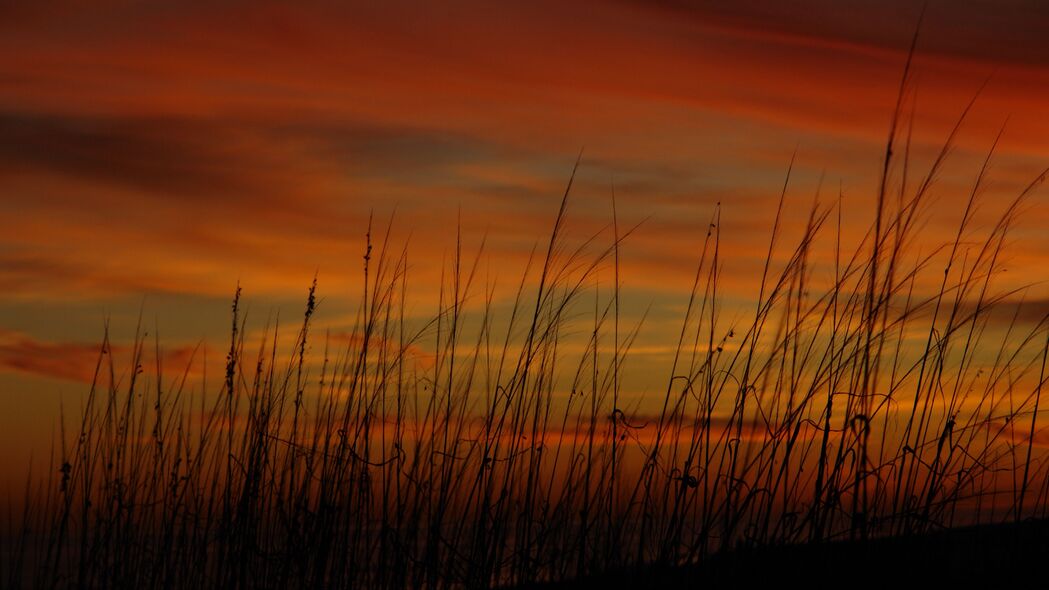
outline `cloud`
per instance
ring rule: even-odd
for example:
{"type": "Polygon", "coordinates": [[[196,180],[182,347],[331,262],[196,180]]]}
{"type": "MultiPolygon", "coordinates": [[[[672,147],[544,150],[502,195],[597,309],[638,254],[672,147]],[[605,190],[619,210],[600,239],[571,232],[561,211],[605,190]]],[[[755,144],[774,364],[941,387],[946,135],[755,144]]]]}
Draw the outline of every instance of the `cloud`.
{"type": "MultiPolygon", "coordinates": [[[[92,383],[97,369],[101,368],[101,375],[105,375],[108,367],[107,360],[117,356],[128,356],[131,352],[129,347],[121,345],[110,345],[103,354],[103,343],[67,342],[54,342],[39,340],[23,333],[0,330],[0,371],[15,372],[82,383],[92,383]]],[[[194,354],[194,347],[178,347],[162,352],[162,364],[177,373],[189,367],[194,354]]],[[[121,373],[123,368],[116,366],[117,374],[121,373]]],[[[150,362],[156,363],[151,357],[150,362]]]]}
{"type": "MultiPolygon", "coordinates": [[[[905,0],[804,0],[788,4],[758,0],[745,0],[729,3],[712,0],[687,1],[677,0],[661,0],[654,2],[638,2],[642,6],[704,24],[773,35],[789,36],[815,43],[858,46],[890,51],[899,51],[904,48],[917,27],[923,5],[905,0]]],[[[1038,0],[977,0],[963,3],[941,1],[928,3],[920,37],[921,51],[962,59],[1049,65],[1049,48],[1039,41],[1044,27],[1049,21],[1049,7],[1038,0]]]]}
{"type": "Polygon", "coordinates": [[[55,175],[86,182],[122,187],[144,197],[178,199],[186,206],[200,206],[212,203],[275,209],[284,218],[298,209],[330,205],[310,186],[317,176],[388,178],[396,174],[432,180],[436,172],[447,177],[456,164],[494,159],[493,146],[457,133],[404,127],[370,126],[364,123],[323,120],[248,120],[181,117],[133,117],[70,115],[9,111],[0,113],[0,173],[6,176],[55,175]]]}
{"type": "Polygon", "coordinates": [[[101,344],[41,342],[22,334],[2,333],[0,337],[0,366],[3,370],[21,372],[45,377],[90,383],[100,358],[101,344]]]}

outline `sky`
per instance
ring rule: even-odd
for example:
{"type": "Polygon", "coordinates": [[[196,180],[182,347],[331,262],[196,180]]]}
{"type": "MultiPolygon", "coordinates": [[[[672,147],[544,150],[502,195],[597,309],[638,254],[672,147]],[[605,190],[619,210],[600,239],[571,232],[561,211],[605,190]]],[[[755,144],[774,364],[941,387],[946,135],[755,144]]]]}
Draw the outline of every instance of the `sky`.
{"type": "MultiPolygon", "coordinates": [[[[128,344],[140,315],[160,336],[174,365],[200,342],[223,343],[231,297],[238,283],[260,322],[279,312],[297,316],[314,275],[318,278],[322,320],[338,330],[352,321],[369,218],[410,247],[412,280],[422,299],[434,293],[460,233],[470,252],[484,243],[485,270],[509,285],[550,228],[577,157],[580,161],[569,203],[569,231],[583,237],[611,223],[613,193],[619,223],[639,226],[622,247],[622,279],[632,318],[649,308],[645,337],[654,343],[669,331],[687,293],[703,236],[719,202],[726,253],[725,294],[734,303],[752,301],[784,177],[794,157],[784,221],[787,235],[798,230],[818,192],[825,203],[842,195],[845,238],[856,239],[869,222],[887,135],[909,46],[925,6],[906,105],[914,114],[912,157],[917,169],[929,163],[969,101],[977,97],[938,183],[924,238],[947,240],[980,161],[1004,125],[978,219],[984,223],[1049,163],[1049,5],[1039,0],[899,0],[498,2],[103,2],[0,2],[0,448],[0,474],[23,473],[27,455],[45,456],[61,409],[72,411],[83,400],[107,319],[115,342],[128,344]]],[[[1049,291],[1042,287],[1049,250],[1049,193],[1036,191],[1011,240],[1006,286],[1036,285],[1025,294],[1037,307],[1049,308],[1049,291]]]]}

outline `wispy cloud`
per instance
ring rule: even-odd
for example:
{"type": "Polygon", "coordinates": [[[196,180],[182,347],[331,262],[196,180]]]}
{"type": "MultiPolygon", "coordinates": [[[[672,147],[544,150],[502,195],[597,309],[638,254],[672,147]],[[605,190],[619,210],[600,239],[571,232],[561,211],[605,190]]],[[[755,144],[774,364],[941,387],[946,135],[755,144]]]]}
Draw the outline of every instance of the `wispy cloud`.
{"type": "MultiPolygon", "coordinates": [[[[48,378],[54,378],[90,384],[96,376],[96,370],[108,371],[107,355],[130,355],[130,348],[122,345],[110,345],[104,349],[101,342],[94,343],[69,341],[57,342],[40,340],[23,333],[0,330],[0,371],[18,372],[48,378]]],[[[162,352],[161,362],[176,373],[192,367],[192,360],[195,354],[195,347],[178,347],[162,352]]],[[[128,368],[115,365],[115,370],[122,374],[128,368]]],[[[156,359],[151,356],[150,362],[155,363],[156,359]]],[[[99,374],[106,377],[104,372],[99,374]]]]}

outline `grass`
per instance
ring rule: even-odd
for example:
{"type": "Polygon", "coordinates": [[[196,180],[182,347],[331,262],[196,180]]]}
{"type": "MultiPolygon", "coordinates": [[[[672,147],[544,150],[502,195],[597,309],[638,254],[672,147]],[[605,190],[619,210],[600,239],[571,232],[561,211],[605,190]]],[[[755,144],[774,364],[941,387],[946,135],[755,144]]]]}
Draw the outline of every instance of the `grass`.
{"type": "Polygon", "coordinates": [[[482,253],[467,257],[458,239],[434,315],[424,322],[409,316],[409,252],[369,229],[363,257],[363,285],[352,338],[346,343],[315,334],[316,282],[312,287],[291,347],[275,324],[251,342],[238,288],[232,303],[229,348],[218,386],[186,368],[172,378],[161,364],[160,341],[137,336],[129,370],[117,367],[106,336],[77,427],[62,430],[45,477],[29,476],[21,513],[7,517],[0,576],[10,587],[257,587],[480,588],[579,578],[626,567],[675,567],[703,562],[730,549],[909,535],[962,525],[1043,518],[1049,505],[1049,463],[1036,443],[1049,340],[1049,317],[1025,323],[1016,309],[998,338],[996,306],[1019,295],[995,286],[1009,232],[1044,172],[1003,208],[995,223],[977,225],[975,215],[995,146],[976,175],[952,241],[916,254],[934,183],[955,141],[956,126],[924,176],[908,179],[910,139],[896,116],[891,126],[875,213],[868,231],[852,250],[842,244],[841,200],[812,206],[799,240],[783,246],[784,184],[753,311],[745,320],[725,321],[720,206],[706,231],[657,414],[641,417],[623,406],[623,369],[641,325],[621,326],[619,252],[625,238],[614,209],[610,230],[576,243],[566,235],[570,182],[544,246],[534,251],[506,314],[496,317],[496,289],[478,271],[482,253]],[[596,288],[601,273],[613,275],[611,287],[596,288]],[[313,342],[323,342],[323,355],[311,356],[313,342]]]}

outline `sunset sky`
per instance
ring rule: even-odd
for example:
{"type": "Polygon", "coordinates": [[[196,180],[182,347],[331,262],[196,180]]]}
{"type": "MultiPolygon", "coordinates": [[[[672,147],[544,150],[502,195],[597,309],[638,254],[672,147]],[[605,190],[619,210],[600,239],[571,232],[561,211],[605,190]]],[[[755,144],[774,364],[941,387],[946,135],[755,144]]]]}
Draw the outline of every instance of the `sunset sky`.
{"type": "MultiPolygon", "coordinates": [[[[73,413],[86,391],[107,317],[116,342],[130,341],[141,308],[148,329],[157,328],[174,364],[201,340],[221,346],[228,326],[229,301],[238,282],[259,324],[278,312],[296,318],[315,274],[322,299],[320,322],[346,330],[357,299],[367,219],[410,244],[412,281],[419,293],[434,292],[461,225],[465,248],[472,253],[486,234],[485,272],[511,286],[533,246],[547,235],[578,154],[583,153],[569,208],[569,230],[582,238],[610,223],[613,186],[620,224],[642,224],[624,245],[622,278],[632,321],[651,305],[644,343],[666,341],[689,288],[698,251],[717,203],[722,203],[726,298],[752,302],[784,176],[796,152],[786,211],[787,235],[802,223],[819,188],[823,203],[842,197],[846,241],[867,227],[899,83],[923,2],[909,0],[468,2],[127,2],[0,3],[0,449],[1,472],[22,474],[29,453],[43,460],[62,404],[73,413]]],[[[950,236],[978,166],[1002,125],[1006,125],[979,216],[986,220],[1049,164],[1049,4],[1039,0],[928,1],[906,105],[914,110],[913,166],[926,168],[966,105],[981,92],[936,189],[925,237],[934,245],[950,236]]],[[[1010,241],[1007,287],[1049,280],[1049,190],[1036,192],[1010,241]]],[[[1037,284],[1026,295],[1036,309],[1049,307],[1049,289],[1037,284]]]]}

